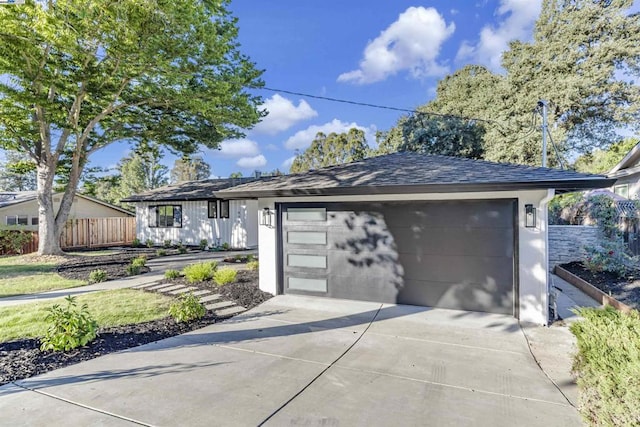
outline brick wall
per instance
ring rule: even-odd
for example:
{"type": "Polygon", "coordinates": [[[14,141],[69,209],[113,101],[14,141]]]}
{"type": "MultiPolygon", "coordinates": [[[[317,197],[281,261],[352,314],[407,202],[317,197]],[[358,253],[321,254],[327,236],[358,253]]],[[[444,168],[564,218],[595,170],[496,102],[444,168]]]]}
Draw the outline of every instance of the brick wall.
{"type": "Polygon", "coordinates": [[[584,255],[584,246],[595,245],[599,238],[599,228],[595,226],[567,225],[550,225],[548,233],[549,255],[549,267],[551,271],[556,265],[582,259],[584,255]]]}

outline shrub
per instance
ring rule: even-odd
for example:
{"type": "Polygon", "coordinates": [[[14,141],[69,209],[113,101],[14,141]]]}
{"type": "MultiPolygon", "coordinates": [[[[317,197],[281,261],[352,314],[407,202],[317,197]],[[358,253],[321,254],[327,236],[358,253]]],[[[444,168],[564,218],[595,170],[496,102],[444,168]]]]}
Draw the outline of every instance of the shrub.
{"type": "Polygon", "coordinates": [[[141,272],[141,266],[130,264],[126,267],[126,269],[127,275],[131,276],[140,274],[141,272]]]}
{"type": "Polygon", "coordinates": [[[89,275],[89,282],[92,283],[96,283],[103,282],[107,280],[107,272],[103,270],[99,269],[98,269],[91,271],[89,275]]]}
{"type": "Polygon", "coordinates": [[[577,339],[578,352],[575,357],[573,367],[580,393],[580,401],[579,410],[588,425],[640,425],[640,312],[622,313],[610,307],[603,309],[582,308],[575,311],[585,320],[571,324],[570,329],[577,339]]]}
{"type": "Polygon", "coordinates": [[[256,259],[254,255],[253,254],[249,254],[246,256],[246,260],[247,262],[251,262],[255,260],[256,259]]]}
{"type": "Polygon", "coordinates": [[[255,260],[253,261],[249,261],[246,266],[249,270],[256,271],[259,269],[259,261],[255,260]]]}
{"type": "Polygon", "coordinates": [[[212,278],[217,267],[217,263],[214,261],[210,262],[205,262],[187,265],[182,272],[185,277],[187,281],[191,283],[204,281],[209,280],[212,278]]]}
{"type": "Polygon", "coordinates": [[[165,279],[175,279],[179,277],[180,277],[180,272],[177,270],[173,269],[169,269],[165,271],[164,275],[165,279]]]}
{"type": "Polygon", "coordinates": [[[213,277],[216,284],[221,286],[235,281],[237,276],[237,271],[233,269],[229,268],[223,268],[215,272],[213,277]]]}
{"type": "Polygon", "coordinates": [[[163,247],[169,249],[167,248],[171,248],[172,243],[173,242],[169,239],[163,241],[163,247]]]}
{"type": "Polygon", "coordinates": [[[162,256],[166,256],[167,254],[167,250],[165,249],[159,249],[157,250],[156,251],[156,255],[161,257],[162,256]]]}
{"type": "Polygon", "coordinates": [[[32,232],[20,230],[0,230],[0,251],[9,254],[21,254],[24,246],[31,242],[34,237],[32,232]]]}
{"type": "Polygon", "coordinates": [[[132,242],[131,246],[135,248],[141,247],[142,245],[141,241],[137,238],[134,238],[132,242]]]}
{"type": "Polygon", "coordinates": [[[208,248],[208,243],[207,239],[201,239],[199,243],[199,249],[202,250],[206,250],[207,246],[208,248]]]}
{"type": "Polygon", "coordinates": [[[151,239],[147,239],[145,242],[145,243],[148,248],[152,248],[154,245],[154,243],[151,239]]]}
{"type": "Polygon", "coordinates": [[[179,254],[183,254],[187,253],[187,249],[181,242],[178,246],[178,250],[179,254]]]}
{"type": "Polygon", "coordinates": [[[93,340],[97,335],[98,324],[92,318],[85,303],[78,308],[75,297],[69,296],[65,298],[67,304],[65,308],[61,307],[57,304],[46,310],[49,312],[45,318],[50,325],[45,335],[41,340],[40,350],[67,351],[85,345],[93,340]]]}
{"type": "Polygon", "coordinates": [[[131,265],[139,267],[143,267],[147,264],[146,263],[147,260],[145,256],[139,256],[131,260],[131,265]]]}
{"type": "Polygon", "coordinates": [[[177,301],[171,304],[169,311],[170,315],[179,323],[201,318],[205,315],[206,311],[205,307],[193,293],[189,292],[189,293],[180,295],[177,301]]]}
{"type": "Polygon", "coordinates": [[[226,251],[230,250],[231,247],[230,247],[229,243],[226,242],[222,244],[221,247],[222,250],[226,251]]]}

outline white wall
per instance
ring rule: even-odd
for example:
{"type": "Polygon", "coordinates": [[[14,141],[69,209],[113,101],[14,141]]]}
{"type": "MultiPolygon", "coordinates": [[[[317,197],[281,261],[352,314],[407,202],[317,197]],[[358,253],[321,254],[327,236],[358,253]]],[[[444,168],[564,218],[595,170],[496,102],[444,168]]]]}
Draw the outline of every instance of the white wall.
{"type": "Polygon", "coordinates": [[[230,219],[219,219],[208,218],[208,208],[207,201],[148,202],[142,202],[136,203],[136,224],[137,236],[143,243],[150,238],[155,244],[160,245],[166,240],[171,240],[174,244],[180,242],[186,245],[198,245],[202,239],[206,239],[210,245],[216,244],[218,238],[220,244],[228,243],[232,248],[254,248],[258,245],[257,228],[258,219],[257,212],[258,201],[252,200],[231,200],[229,209],[230,219]],[[182,205],[182,228],[149,227],[149,206],[157,205],[182,205]]]}
{"type": "MultiPolygon", "coordinates": [[[[548,313],[547,284],[548,280],[547,217],[546,200],[550,195],[547,190],[532,190],[516,192],[439,193],[429,193],[405,195],[338,196],[318,197],[259,198],[258,210],[268,207],[274,209],[275,203],[318,202],[396,201],[401,200],[433,200],[518,199],[518,232],[520,321],[547,325],[548,313]],[[526,204],[533,204],[537,211],[537,227],[526,229],[524,221],[526,204]]],[[[260,289],[276,295],[277,287],[277,228],[259,225],[260,289]]]]}

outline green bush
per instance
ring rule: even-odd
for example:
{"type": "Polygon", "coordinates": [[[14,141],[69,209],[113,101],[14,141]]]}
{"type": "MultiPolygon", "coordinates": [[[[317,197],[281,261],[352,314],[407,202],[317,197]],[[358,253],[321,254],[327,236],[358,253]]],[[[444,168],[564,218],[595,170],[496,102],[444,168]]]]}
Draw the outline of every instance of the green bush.
{"type": "Polygon", "coordinates": [[[259,268],[259,261],[255,260],[253,261],[249,261],[246,266],[247,266],[248,269],[252,271],[257,271],[259,268]]]}
{"type": "Polygon", "coordinates": [[[34,236],[32,232],[20,230],[0,230],[0,251],[9,254],[21,254],[24,246],[33,240],[34,236]]]}
{"type": "Polygon", "coordinates": [[[75,297],[69,296],[65,298],[67,304],[65,308],[61,307],[57,304],[47,310],[49,312],[45,318],[50,325],[44,337],[40,341],[41,343],[40,350],[67,351],[85,345],[92,341],[97,335],[98,324],[92,318],[85,303],[78,308],[75,297]]]}
{"type": "Polygon", "coordinates": [[[103,270],[99,269],[98,269],[91,271],[89,275],[89,282],[92,283],[96,283],[103,282],[107,280],[107,272],[103,270]]]}
{"type": "Polygon", "coordinates": [[[154,242],[150,239],[147,239],[145,243],[148,248],[152,248],[154,246],[154,242]]]}
{"type": "Polygon", "coordinates": [[[214,278],[214,282],[218,285],[223,285],[234,282],[237,276],[237,271],[233,269],[229,268],[222,268],[222,269],[215,271],[213,278],[214,278]]]}
{"type": "Polygon", "coordinates": [[[138,267],[143,267],[147,264],[146,263],[147,260],[145,256],[139,256],[131,260],[131,265],[138,267]]]}
{"type": "Polygon", "coordinates": [[[202,250],[206,250],[207,246],[208,248],[208,243],[207,239],[201,239],[199,243],[199,249],[202,250]]]}
{"type": "Polygon", "coordinates": [[[187,249],[181,242],[178,246],[178,250],[179,254],[183,254],[187,253],[187,249]]]}
{"type": "Polygon", "coordinates": [[[580,402],[579,409],[587,425],[625,426],[640,425],[640,312],[623,313],[609,307],[603,309],[580,308],[576,312],[585,319],[571,325],[570,329],[577,339],[578,352],[575,357],[573,367],[580,393],[580,402]]]}
{"type": "Polygon", "coordinates": [[[221,249],[225,251],[227,251],[231,249],[230,245],[228,244],[230,243],[225,242],[221,245],[221,249]]]}
{"type": "Polygon", "coordinates": [[[126,268],[127,275],[132,276],[137,275],[141,273],[141,266],[136,265],[132,264],[129,264],[126,268]]]}
{"type": "Polygon", "coordinates": [[[217,262],[212,261],[210,262],[205,262],[187,265],[182,272],[185,277],[187,281],[191,283],[204,281],[209,280],[213,277],[214,273],[217,268],[217,262]]]}
{"type": "Polygon", "coordinates": [[[135,248],[141,247],[142,245],[141,241],[137,238],[134,238],[132,242],[131,246],[135,248]]]}
{"type": "Polygon", "coordinates": [[[157,249],[156,251],[156,255],[160,257],[168,255],[167,254],[167,250],[165,249],[157,249]]]}
{"type": "Polygon", "coordinates": [[[171,248],[172,244],[172,241],[169,239],[163,241],[163,247],[169,249],[167,248],[171,248]]]}
{"type": "Polygon", "coordinates": [[[180,277],[180,272],[177,270],[173,269],[169,269],[165,271],[164,275],[165,279],[175,279],[179,277],[180,277]]]}
{"type": "Polygon", "coordinates": [[[248,254],[246,257],[246,261],[249,262],[251,262],[255,260],[256,259],[254,255],[255,254],[248,254]]]}
{"type": "Polygon", "coordinates": [[[170,315],[179,323],[201,318],[205,315],[206,311],[205,307],[193,293],[189,292],[189,293],[180,295],[177,301],[171,304],[169,311],[170,315]]]}

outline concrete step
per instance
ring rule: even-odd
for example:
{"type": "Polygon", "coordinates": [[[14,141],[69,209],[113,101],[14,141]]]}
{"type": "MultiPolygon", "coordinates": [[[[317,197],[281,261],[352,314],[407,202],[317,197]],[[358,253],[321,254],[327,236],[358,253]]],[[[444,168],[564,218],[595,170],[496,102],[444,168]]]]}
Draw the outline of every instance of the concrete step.
{"type": "Polygon", "coordinates": [[[150,290],[159,291],[162,289],[174,286],[176,285],[172,283],[160,283],[162,284],[157,284],[153,286],[148,287],[147,290],[150,290]]]}
{"type": "Polygon", "coordinates": [[[241,306],[231,306],[233,307],[224,308],[216,310],[214,310],[214,312],[216,316],[224,318],[229,317],[245,312],[247,309],[241,306]]]}
{"type": "Polygon", "coordinates": [[[182,289],[187,289],[187,287],[183,285],[179,284],[175,284],[177,285],[173,285],[166,287],[158,289],[156,290],[163,293],[168,293],[175,290],[182,289]]]}
{"type": "Polygon", "coordinates": [[[184,287],[182,288],[167,292],[172,295],[177,295],[193,291],[194,290],[198,289],[199,288],[191,287],[184,287]]]}
{"type": "Polygon", "coordinates": [[[200,302],[203,303],[209,302],[213,301],[218,300],[222,297],[221,296],[220,294],[214,294],[210,295],[203,296],[200,298],[200,302]]]}
{"type": "Polygon", "coordinates": [[[216,311],[218,309],[225,308],[233,306],[235,306],[235,302],[225,301],[221,301],[216,303],[206,304],[205,307],[208,310],[212,310],[216,311]]]}
{"type": "Polygon", "coordinates": [[[159,285],[159,282],[157,281],[152,281],[154,282],[144,283],[131,287],[134,289],[147,289],[153,286],[155,286],[159,285]]]}
{"type": "Polygon", "coordinates": [[[193,292],[193,295],[197,296],[201,296],[211,294],[212,292],[213,291],[205,290],[198,290],[193,292]]]}

